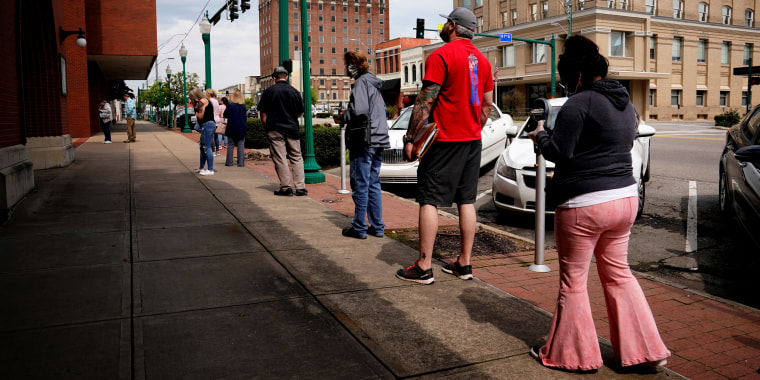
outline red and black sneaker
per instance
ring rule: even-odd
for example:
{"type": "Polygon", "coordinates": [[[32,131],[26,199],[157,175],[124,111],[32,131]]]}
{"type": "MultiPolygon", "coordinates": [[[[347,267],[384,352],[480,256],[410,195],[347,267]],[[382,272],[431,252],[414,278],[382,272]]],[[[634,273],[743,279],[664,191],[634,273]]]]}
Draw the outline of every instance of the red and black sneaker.
{"type": "Polygon", "coordinates": [[[447,263],[441,270],[446,273],[451,274],[463,280],[470,280],[473,278],[472,273],[472,266],[470,265],[463,266],[458,263],[459,257],[455,261],[451,263],[447,263]]]}
{"type": "Polygon", "coordinates": [[[403,280],[415,282],[426,285],[432,284],[434,280],[432,269],[423,270],[418,266],[418,262],[415,260],[415,264],[404,269],[399,269],[396,274],[396,277],[403,280]]]}

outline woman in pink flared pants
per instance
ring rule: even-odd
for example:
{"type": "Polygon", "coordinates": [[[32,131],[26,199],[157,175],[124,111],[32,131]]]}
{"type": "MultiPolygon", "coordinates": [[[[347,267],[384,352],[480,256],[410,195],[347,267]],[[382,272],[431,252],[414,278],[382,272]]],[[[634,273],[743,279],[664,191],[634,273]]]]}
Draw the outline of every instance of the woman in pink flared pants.
{"type": "Polygon", "coordinates": [[[637,128],[637,119],[626,89],[618,81],[606,80],[608,60],[599,54],[596,44],[583,36],[575,35],[567,39],[557,68],[570,96],[558,114],[551,134],[544,130],[542,122],[530,135],[546,159],[555,163],[554,177],[547,189],[548,203],[555,205],[555,232],[560,265],[560,288],[556,307],[546,346],[531,348],[531,354],[545,366],[574,371],[594,371],[603,365],[586,286],[592,254],[596,258],[597,268],[604,291],[615,358],[624,367],[637,365],[657,368],[665,364],[670,354],[659,334],[650,308],[639,284],[628,267],[627,254],[630,231],[636,217],[638,202],[637,184],[632,172],[631,151],[637,128]]]}

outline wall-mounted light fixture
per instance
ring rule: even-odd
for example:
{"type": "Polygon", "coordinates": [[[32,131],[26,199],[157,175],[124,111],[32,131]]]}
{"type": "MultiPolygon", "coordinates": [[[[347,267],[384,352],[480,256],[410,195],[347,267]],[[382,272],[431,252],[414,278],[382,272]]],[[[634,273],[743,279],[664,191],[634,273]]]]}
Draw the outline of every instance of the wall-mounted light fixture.
{"type": "Polygon", "coordinates": [[[84,36],[84,31],[80,28],[76,31],[65,31],[59,25],[60,43],[62,45],[64,41],[68,36],[73,35],[77,35],[77,39],[76,42],[78,46],[84,48],[87,43],[84,36]]]}

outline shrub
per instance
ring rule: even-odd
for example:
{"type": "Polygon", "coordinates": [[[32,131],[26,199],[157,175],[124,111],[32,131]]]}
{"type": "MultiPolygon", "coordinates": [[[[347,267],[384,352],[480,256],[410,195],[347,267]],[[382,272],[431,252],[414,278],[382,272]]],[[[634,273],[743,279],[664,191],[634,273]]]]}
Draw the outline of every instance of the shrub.
{"type": "Polygon", "coordinates": [[[331,113],[329,112],[318,112],[315,117],[318,118],[331,118],[331,113]]]}
{"type": "MultiPolygon", "coordinates": [[[[315,124],[312,129],[313,134],[314,150],[315,159],[320,166],[336,166],[340,164],[340,127],[333,127],[329,124],[323,125],[315,124]]],[[[268,148],[267,135],[259,118],[251,118],[247,120],[248,125],[245,144],[246,148],[253,149],[259,149],[268,148]]],[[[304,128],[302,125],[300,129],[302,154],[306,154],[305,143],[305,135],[304,128]]]]}
{"type": "Polygon", "coordinates": [[[737,123],[741,120],[741,116],[739,115],[738,111],[734,110],[730,110],[724,113],[714,116],[715,124],[717,126],[722,126],[729,127],[737,123]]]}

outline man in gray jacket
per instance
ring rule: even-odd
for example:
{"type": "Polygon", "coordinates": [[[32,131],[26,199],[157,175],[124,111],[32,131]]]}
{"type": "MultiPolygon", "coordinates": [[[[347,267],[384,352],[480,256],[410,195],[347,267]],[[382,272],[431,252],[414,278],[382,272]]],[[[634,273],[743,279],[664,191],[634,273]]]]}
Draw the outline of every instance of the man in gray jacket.
{"type": "Polygon", "coordinates": [[[352,196],[355,206],[354,218],[350,227],[344,228],[341,235],[352,238],[365,239],[367,234],[377,237],[383,237],[385,225],[382,219],[382,194],[379,179],[379,173],[382,161],[383,150],[390,147],[384,100],[379,91],[381,81],[368,71],[369,67],[366,56],[360,51],[350,51],[343,54],[348,76],[355,80],[351,93],[348,109],[341,113],[341,123],[351,126],[360,126],[364,120],[368,120],[370,127],[369,141],[366,141],[364,134],[349,136],[348,146],[349,150],[351,186],[353,191],[352,196]],[[369,219],[369,226],[364,220],[369,219]]]}

